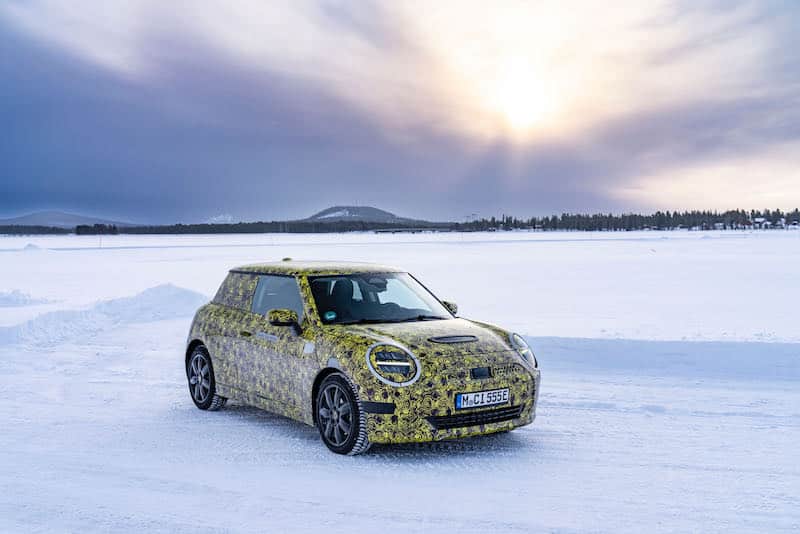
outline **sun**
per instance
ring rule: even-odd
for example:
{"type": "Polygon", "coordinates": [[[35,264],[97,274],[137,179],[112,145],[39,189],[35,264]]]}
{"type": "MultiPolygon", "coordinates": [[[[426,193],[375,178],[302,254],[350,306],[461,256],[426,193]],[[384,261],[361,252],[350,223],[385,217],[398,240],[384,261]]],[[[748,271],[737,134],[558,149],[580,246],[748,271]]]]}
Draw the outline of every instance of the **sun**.
{"type": "Polygon", "coordinates": [[[543,91],[533,83],[525,83],[521,80],[511,80],[498,90],[497,107],[510,128],[517,132],[526,132],[542,121],[546,116],[550,105],[543,96],[543,91]]]}
{"type": "Polygon", "coordinates": [[[488,106],[501,122],[505,129],[515,136],[525,136],[545,127],[547,123],[557,111],[558,107],[552,85],[547,78],[539,74],[531,64],[521,59],[515,59],[507,64],[487,86],[485,93],[485,99],[488,106]]]}

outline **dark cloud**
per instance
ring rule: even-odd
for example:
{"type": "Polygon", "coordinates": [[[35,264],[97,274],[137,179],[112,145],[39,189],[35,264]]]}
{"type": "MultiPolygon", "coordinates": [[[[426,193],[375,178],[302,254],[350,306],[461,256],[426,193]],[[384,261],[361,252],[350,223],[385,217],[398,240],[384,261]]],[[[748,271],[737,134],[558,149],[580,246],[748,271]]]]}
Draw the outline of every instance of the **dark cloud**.
{"type": "MultiPolygon", "coordinates": [[[[150,55],[160,58],[145,84],[80,61],[21,34],[0,20],[0,50],[13,52],[0,54],[0,111],[4,132],[0,140],[0,213],[12,214],[42,208],[59,208],[143,222],[201,221],[224,212],[245,220],[301,217],[333,204],[370,204],[410,216],[437,219],[459,219],[471,213],[531,215],[565,211],[621,211],[641,208],[624,203],[615,192],[643,174],[746,154],[800,138],[800,77],[796,48],[776,51],[775,61],[763,68],[770,78],[756,81],[750,97],[704,94],[689,102],[641,111],[596,126],[569,139],[535,144],[525,148],[500,142],[484,146],[421,122],[399,135],[319,83],[304,82],[277,70],[241,68],[204,43],[179,35],[150,35],[150,55]]],[[[327,13],[333,24],[342,25],[377,47],[412,50],[413,44],[380,13],[359,13],[331,9],[327,13]]],[[[652,59],[662,63],[704,45],[700,37],[652,59]]],[[[772,24],[781,5],[771,4],[763,16],[745,23],[772,24]]],[[[787,46],[796,44],[797,36],[785,30],[785,18],[775,24],[787,46]]],[[[725,39],[738,28],[728,28],[711,39],[725,39]]]]}

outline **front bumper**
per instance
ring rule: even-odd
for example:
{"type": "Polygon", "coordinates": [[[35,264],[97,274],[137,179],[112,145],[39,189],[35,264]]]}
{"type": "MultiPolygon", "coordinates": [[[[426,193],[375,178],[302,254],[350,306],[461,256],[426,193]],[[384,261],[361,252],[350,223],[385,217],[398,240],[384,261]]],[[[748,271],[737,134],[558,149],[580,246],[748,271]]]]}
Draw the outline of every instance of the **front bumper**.
{"type": "Polygon", "coordinates": [[[505,431],[532,423],[535,418],[540,381],[540,371],[517,364],[512,366],[505,366],[507,372],[486,379],[474,380],[467,376],[444,378],[422,378],[414,385],[407,387],[376,386],[372,388],[361,388],[360,395],[367,422],[368,439],[374,443],[403,443],[436,441],[487,434],[505,431]],[[509,387],[509,402],[503,405],[461,410],[455,410],[455,395],[459,393],[497,389],[509,387]]]}

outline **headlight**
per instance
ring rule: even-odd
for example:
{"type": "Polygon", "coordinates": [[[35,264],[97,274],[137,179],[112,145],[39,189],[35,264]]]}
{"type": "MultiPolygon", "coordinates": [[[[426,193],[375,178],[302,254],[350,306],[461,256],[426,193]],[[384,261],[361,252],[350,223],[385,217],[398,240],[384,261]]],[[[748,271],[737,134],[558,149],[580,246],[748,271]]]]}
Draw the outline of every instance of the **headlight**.
{"type": "Polygon", "coordinates": [[[519,335],[513,332],[510,336],[510,340],[512,345],[522,357],[530,363],[536,368],[538,368],[538,362],[532,350],[524,339],[519,335]]]}
{"type": "Polygon", "coordinates": [[[410,351],[398,345],[384,344],[376,344],[369,348],[366,355],[366,362],[371,372],[377,379],[386,384],[399,387],[411,385],[420,377],[421,367],[418,360],[410,351]]]}

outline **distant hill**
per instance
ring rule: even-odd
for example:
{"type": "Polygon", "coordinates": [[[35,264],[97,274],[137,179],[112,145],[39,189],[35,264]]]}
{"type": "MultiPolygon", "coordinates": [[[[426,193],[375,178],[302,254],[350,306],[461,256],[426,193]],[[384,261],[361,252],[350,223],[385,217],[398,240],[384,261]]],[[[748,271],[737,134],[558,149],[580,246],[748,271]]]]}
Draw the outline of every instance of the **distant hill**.
{"type": "Polygon", "coordinates": [[[119,233],[128,234],[196,234],[219,233],[329,233],[352,232],[393,232],[451,231],[456,223],[423,221],[400,217],[387,211],[367,206],[334,206],[321,211],[305,219],[276,221],[241,222],[235,223],[225,222],[233,217],[197,224],[184,224],[137,226],[119,228],[119,233]]]}
{"type": "Polygon", "coordinates": [[[335,222],[362,222],[369,223],[400,224],[421,223],[426,222],[400,217],[387,211],[372,207],[366,206],[334,206],[321,211],[302,221],[305,222],[332,223],[335,222]]]}
{"type": "Polygon", "coordinates": [[[92,225],[96,224],[115,225],[119,227],[126,227],[135,226],[130,223],[109,220],[50,210],[52,211],[42,211],[18,217],[5,219],[0,219],[0,226],[33,226],[63,228],[67,228],[71,229],[79,225],[92,225]]]}

